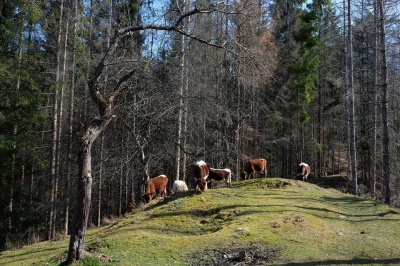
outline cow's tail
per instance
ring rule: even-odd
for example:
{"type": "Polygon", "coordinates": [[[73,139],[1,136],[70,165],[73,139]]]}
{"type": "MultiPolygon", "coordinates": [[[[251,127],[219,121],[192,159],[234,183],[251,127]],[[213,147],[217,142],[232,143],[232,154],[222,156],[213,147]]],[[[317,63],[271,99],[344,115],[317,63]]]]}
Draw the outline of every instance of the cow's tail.
{"type": "Polygon", "coordinates": [[[227,181],[227,187],[231,187],[231,170],[229,169],[227,178],[226,183],[227,181]]]}

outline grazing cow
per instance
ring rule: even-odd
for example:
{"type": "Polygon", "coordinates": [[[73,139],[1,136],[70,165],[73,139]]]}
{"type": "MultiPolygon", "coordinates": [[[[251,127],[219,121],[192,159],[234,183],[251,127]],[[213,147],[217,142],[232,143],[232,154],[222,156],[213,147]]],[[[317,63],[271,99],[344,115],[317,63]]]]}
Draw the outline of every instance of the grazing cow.
{"type": "Polygon", "coordinates": [[[172,189],[174,193],[180,192],[184,192],[188,191],[188,188],[185,182],[181,180],[176,180],[173,185],[173,188],[172,189]]]}
{"type": "Polygon", "coordinates": [[[212,182],[219,183],[225,183],[229,189],[231,186],[231,170],[226,168],[227,169],[219,169],[209,168],[209,173],[208,180],[211,180],[212,182]]]}
{"type": "Polygon", "coordinates": [[[307,180],[307,178],[310,173],[310,166],[307,164],[302,162],[302,163],[299,164],[297,170],[297,176],[295,177],[299,178],[297,179],[302,178],[302,180],[306,182],[307,180]]]}
{"type": "Polygon", "coordinates": [[[155,177],[148,180],[146,184],[145,194],[143,196],[147,203],[151,201],[156,195],[165,196],[166,194],[166,187],[168,182],[168,178],[164,175],[160,175],[160,176],[155,177]]]}
{"type": "Polygon", "coordinates": [[[263,178],[266,178],[267,174],[267,168],[266,170],[267,162],[265,159],[252,159],[247,162],[241,174],[241,178],[245,180],[248,178],[256,178],[256,173],[261,173],[263,178]]]}
{"type": "Polygon", "coordinates": [[[203,191],[207,190],[207,180],[209,173],[209,169],[207,165],[204,161],[201,160],[196,163],[194,167],[194,171],[196,187],[196,191],[203,191]]]}

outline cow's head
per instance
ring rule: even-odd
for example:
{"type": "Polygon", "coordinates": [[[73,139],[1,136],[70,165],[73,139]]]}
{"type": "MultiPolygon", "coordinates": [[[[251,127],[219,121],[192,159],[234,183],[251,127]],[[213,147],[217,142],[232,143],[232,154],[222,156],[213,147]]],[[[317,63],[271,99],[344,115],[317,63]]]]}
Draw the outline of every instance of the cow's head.
{"type": "Polygon", "coordinates": [[[196,190],[197,191],[205,191],[207,189],[207,185],[206,180],[201,179],[199,178],[195,178],[196,190]]]}
{"type": "Polygon", "coordinates": [[[298,176],[302,176],[302,175],[306,174],[306,166],[302,164],[301,163],[298,167],[298,171],[297,172],[298,176]]]}
{"type": "Polygon", "coordinates": [[[143,197],[147,204],[148,203],[152,200],[152,197],[150,193],[146,193],[142,195],[142,199],[143,197]]]}
{"type": "Polygon", "coordinates": [[[248,177],[248,173],[247,172],[243,170],[240,175],[240,176],[242,180],[246,180],[248,177]]]}

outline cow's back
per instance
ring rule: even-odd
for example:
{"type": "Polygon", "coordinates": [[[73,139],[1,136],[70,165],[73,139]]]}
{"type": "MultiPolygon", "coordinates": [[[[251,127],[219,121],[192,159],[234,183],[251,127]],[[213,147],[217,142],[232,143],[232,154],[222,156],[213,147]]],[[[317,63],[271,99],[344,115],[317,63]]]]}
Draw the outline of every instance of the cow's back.
{"type": "Polygon", "coordinates": [[[145,194],[145,198],[147,202],[151,201],[154,197],[154,196],[158,195],[165,196],[166,194],[166,187],[168,182],[168,178],[164,175],[160,175],[160,176],[155,177],[148,180],[146,184],[145,194]]]}
{"type": "Polygon", "coordinates": [[[163,175],[161,175],[157,177],[157,181],[155,185],[156,194],[158,194],[166,191],[166,187],[168,183],[168,179],[167,176],[163,175]]]}
{"type": "Polygon", "coordinates": [[[207,165],[204,161],[198,161],[194,166],[194,167],[193,171],[196,185],[196,190],[200,190],[203,191],[207,189],[207,178],[209,175],[209,169],[207,165]]]}
{"type": "Polygon", "coordinates": [[[200,161],[195,164],[194,171],[195,178],[200,179],[205,179],[207,178],[209,174],[209,170],[207,165],[204,161],[200,161]]]}

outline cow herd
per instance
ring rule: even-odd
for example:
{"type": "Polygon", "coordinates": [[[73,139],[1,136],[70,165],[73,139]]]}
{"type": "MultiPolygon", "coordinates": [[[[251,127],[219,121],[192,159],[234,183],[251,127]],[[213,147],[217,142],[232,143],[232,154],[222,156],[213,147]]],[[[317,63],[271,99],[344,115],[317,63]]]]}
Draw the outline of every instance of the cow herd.
{"type": "MultiPolygon", "coordinates": [[[[220,183],[224,184],[229,188],[231,187],[232,175],[231,170],[227,168],[221,169],[210,168],[202,159],[194,164],[193,171],[196,188],[196,191],[205,192],[208,188],[208,183],[220,183]]],[[[144,200],[148,203],[156,196],[165,196],[167,187],[168,179],[164,174],[150,179],[146,183],[145,193],[143,195],[144,200]]],[[[263,179],[267,177],[267,161],[264,159],[250,159],[245,165],[240,175],[243,180],[253,178],[257,178],[259,173],[263,179]]],[[[310,173],[310,166],[303,162],[298,165],[296,179],[302,179],[305,183],[310,173]]],[[[181,180],[175,180],[171,192],[173,194],[179,192],[185,192],[189,190],[185,182],[181,180]]]]}

